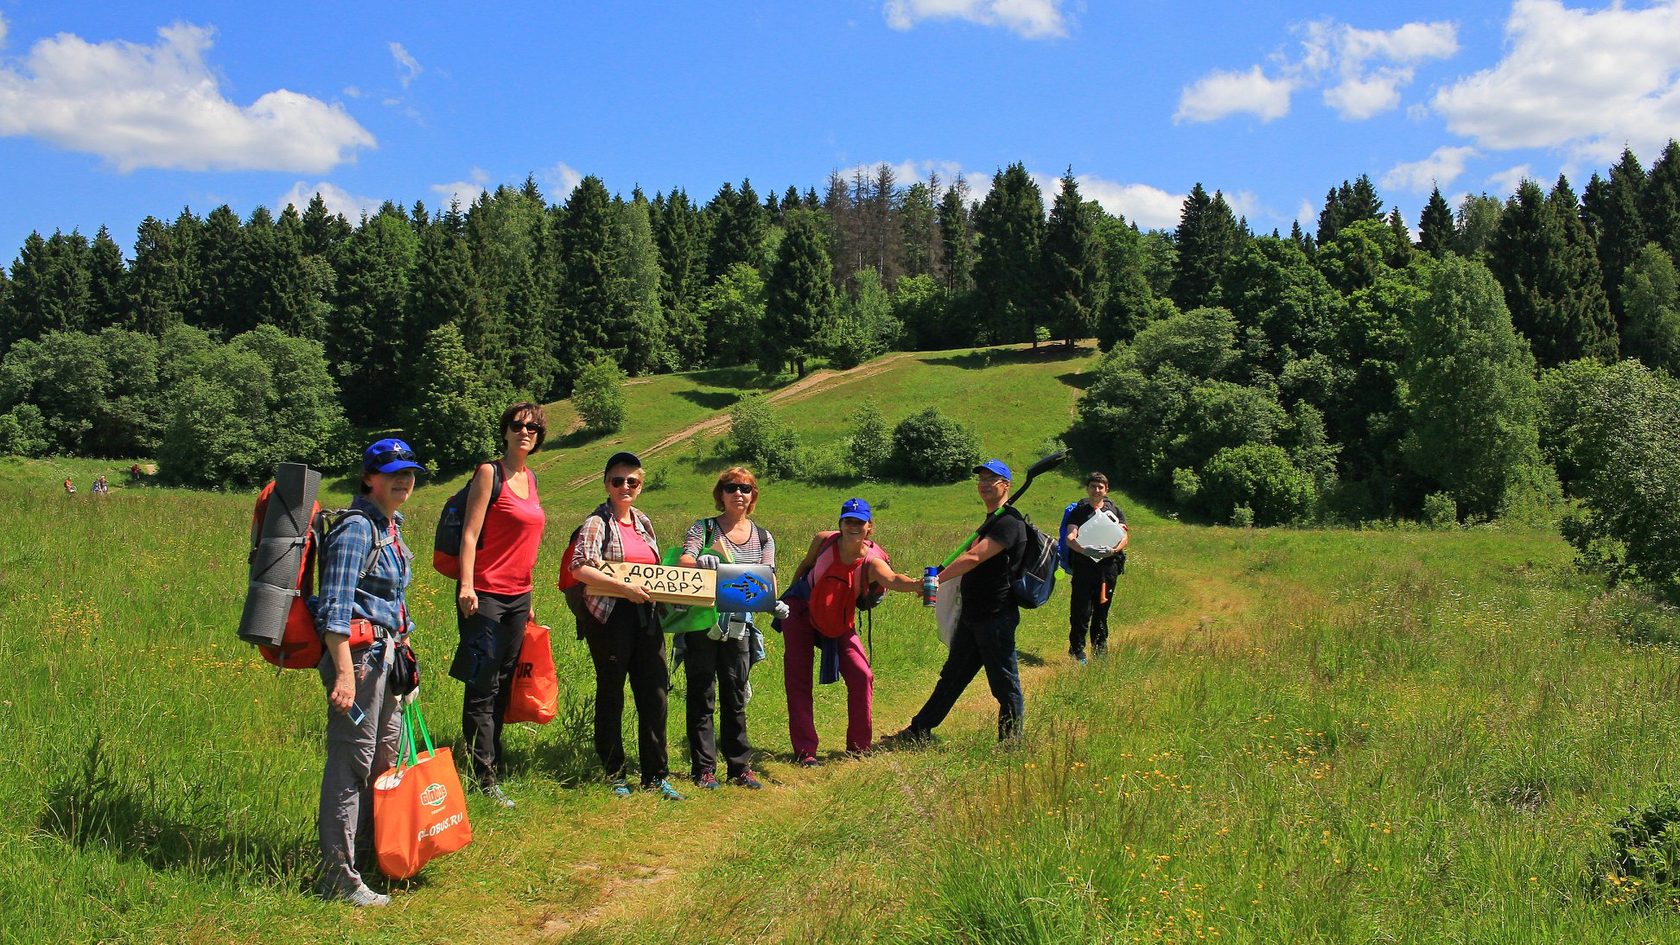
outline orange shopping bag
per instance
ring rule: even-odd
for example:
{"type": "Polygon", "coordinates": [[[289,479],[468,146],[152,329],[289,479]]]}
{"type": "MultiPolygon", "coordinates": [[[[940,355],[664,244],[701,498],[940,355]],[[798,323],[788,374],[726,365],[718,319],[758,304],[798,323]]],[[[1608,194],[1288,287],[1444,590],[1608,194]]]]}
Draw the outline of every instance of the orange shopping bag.
{"type": "Polygon", "coordinates": [[[519,662],[514,676],[503,722],[531,722],[544,725],[554,719],[558,712],[559,688],[556,668],[553,659],[550,641],[550,628],[536,623],[534,617],[527,619],[519,662]]]}
{"type": "Polygon", "coordinates": [[[434,748],[417,701],[403,704],[398,765],[381,775],[374,783],[374,836],[379,868],[387,876],[404,880],[416,874],[431,859],[463,848],[472,838],[464,795],[449,747],[434,748]],[[416,730],[424,740],[428,752],[419,754],[415,742],[416,730]]]}

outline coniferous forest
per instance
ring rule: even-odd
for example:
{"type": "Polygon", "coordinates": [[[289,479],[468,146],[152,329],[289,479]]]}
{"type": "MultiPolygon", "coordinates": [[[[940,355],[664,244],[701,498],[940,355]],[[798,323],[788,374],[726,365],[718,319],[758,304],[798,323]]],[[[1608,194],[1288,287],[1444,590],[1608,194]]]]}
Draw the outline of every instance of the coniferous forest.
{"type": "Polygon", "coordinates": [[[1096,338],[1105,352],[1069,430],[1051,431],[1136,493],[1208,520],[1247,523],[1544,519],[1572,497],[1585,503],[1563,526],[1580,549],[1613,572],[1673,588],[1680,566],[1657,574],[1637,548],[1680,543],[1628,508],[1680,497],[1674,462],[1680,403],[1672,375],[1680,368],[1680,145],[1673,142],[1647,167],[1631,152],[1584,184],[1525,182],[1510,196],[1430,197],[1414,230],[1364,176],[1329,187],[1314,231],[1256,234],[1216,189],[1192,188],[1175,231],[1144,231],[1081,196],[1071,169],[1049,196],[1019,163],[997,172],[981,200],[960,180],[898,181],[887,165],[780,193],[727,183],[702,203],[683,191],[614,195],[593,175],[560,200],[529,180],[444,209],[390,203],[352,223],[322,202],[239,218],[229,207],[143,220],[127,253],[108,232],[31,234],[0,278],[0,454],[156,457],[166,481],[232,487],[261,481],[279,458],[341,464],[357,430],[400,428],[445,469],[490,450],[475,439],[512,396],[565,397],[588,368],[607,361],[629,375],[749,364],[769,378],[821,364],[846,368],[888,351],[1096,338]]]}

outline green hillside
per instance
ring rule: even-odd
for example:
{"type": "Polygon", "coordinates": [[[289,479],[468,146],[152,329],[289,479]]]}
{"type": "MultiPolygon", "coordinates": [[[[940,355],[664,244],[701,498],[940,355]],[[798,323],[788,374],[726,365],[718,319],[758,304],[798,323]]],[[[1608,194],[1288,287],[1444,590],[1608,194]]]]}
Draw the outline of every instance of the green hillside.
{"type": "MultiPolygon", "coordinates": [[[[393,908],[361,914],[308,896],[323,729],[321,686],[310,672],[276,674],[237,638],[251,497],[125,486],[127,463],[0,459],[0,497],[18,524],[0,536],[0,793],[0,941],[9,942],[841,942],[1658,942],[1680,935],[1672,908],[1636,908],[1632,882],[1603,876],[1611,822],[1680,777],[1679,656],[1647,640],[1680,637],[1680,619],[1580,577],[1555,534],[1511,529],[1303,531],[1192,527],[1160,518],[1125,499],[1126,470],[1110,470],[1135,534],[1116,598],[1110,656],[1082,669],[1066,659],[1066,591],[1021,623],[1028,738],[1012,751],[994,745],[995,704],[977,679],[933,747],[799,769],[790,764],[778,638],[754,675],[749,728],[770,788],[695,793],[683,804],[611,799],[599,779],[587,728],[592,673],[552,579],[568,532],[600,499],[600,462],[619,447],[643,452],[651,482],[642,504],[666,542],[709,508],[724,413],[750,375],[716,370],[631,382],[627,432],[601,439],[566,433],[569,404],[550,409],[551,447],[533,457],[550,523],[538,566],[537,614],[554,625],[564,710],[553,725],[510,727],[512,813],[471,801],[475,842],[394,890],[393,908]],[[86,483],[103,471],[114,484],[108,499],[89,496],[86,483]]],[[[840,450],[850,414],[868,397],[893,422],[932,405],[974,427],[983,452],[1023,468],[1066,428],[1094,351],[904,353],[769,394],[811,448],[840,450]]],[[[784,573],[848,494],[866,496],[877,509],[877,536],[904,572],[938,562],[981,518],[972,484],[768,482],[756,518],[779,538],[784,573]]],[[[876,736],[901,728],[930,691],[944,652],[919,601],[896,594],[875,614],[876,736]]],[[[454,645],[452,586],[422,565],[410,597],[433,736],[458,740],[461,687],[444,674],[454,645]]],[[[432,524],[460,476],[424,487],[406,510],[417,561],[429,561],[432,524]]],[[[1025,510],[1049,530],[1084,472],[1066,467],[1035,484],[1025,510]]],[[[817,721],[826,751],[843,747],[844,689],[818,686],[817,721]]],[[[672,770],[687,771],[680,670],[672,676],[672,770]]]]}

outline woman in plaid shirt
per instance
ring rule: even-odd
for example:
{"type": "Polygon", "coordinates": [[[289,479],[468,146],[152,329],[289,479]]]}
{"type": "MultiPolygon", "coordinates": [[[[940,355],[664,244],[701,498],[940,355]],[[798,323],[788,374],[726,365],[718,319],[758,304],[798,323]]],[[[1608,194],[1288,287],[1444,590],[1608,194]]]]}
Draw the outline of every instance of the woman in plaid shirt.
{"type": "Polygon", "coordinates": [[[613,588],[625,598],[587,593],[585,599],[590,616],[583,628],[595,671],[594,742],[615,796],[630,796],[622,734],[624,686],[627,677],[636,706],[642,787],[668,800],[684,799],[670,784],[666,735],[669,678],[665,661],[664,634],[654,616],[653,604],[645,589],[616,582],[599,568],[605,561],[658,564],[659,550],[651,520],[633,505],[645,481],[640,459],[634,453],[618,452],[607,461],[603,478],[607,499],[583,521],[569,566],[586,589],[613,588]]]}

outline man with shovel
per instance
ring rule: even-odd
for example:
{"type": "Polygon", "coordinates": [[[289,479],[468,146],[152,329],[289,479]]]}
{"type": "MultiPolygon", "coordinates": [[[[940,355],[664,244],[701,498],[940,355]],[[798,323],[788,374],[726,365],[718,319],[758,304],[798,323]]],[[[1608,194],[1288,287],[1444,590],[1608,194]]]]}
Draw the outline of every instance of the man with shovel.
{"type": "Polygon", "coordinates": [[[1010,588],[1027,546],[1026,525],[1020,513],[1007,504],[1013,478],[1009,467],[995,458],[975,467],[977,491],[988,512],[984,522],[976,532],[971,547],[942,568],[937,579],[942,586],[960,580],[961,611],[947,656],[932,694],[907,727],[888,740],[896,746],[926,742],[972,679],[983,667],[992,693],[999,703],[998,738],[1002,740],[1020,736],[1024,709],[1024,699],[1017,664],[1015,637],[1020,611],[1010,588]]]}

